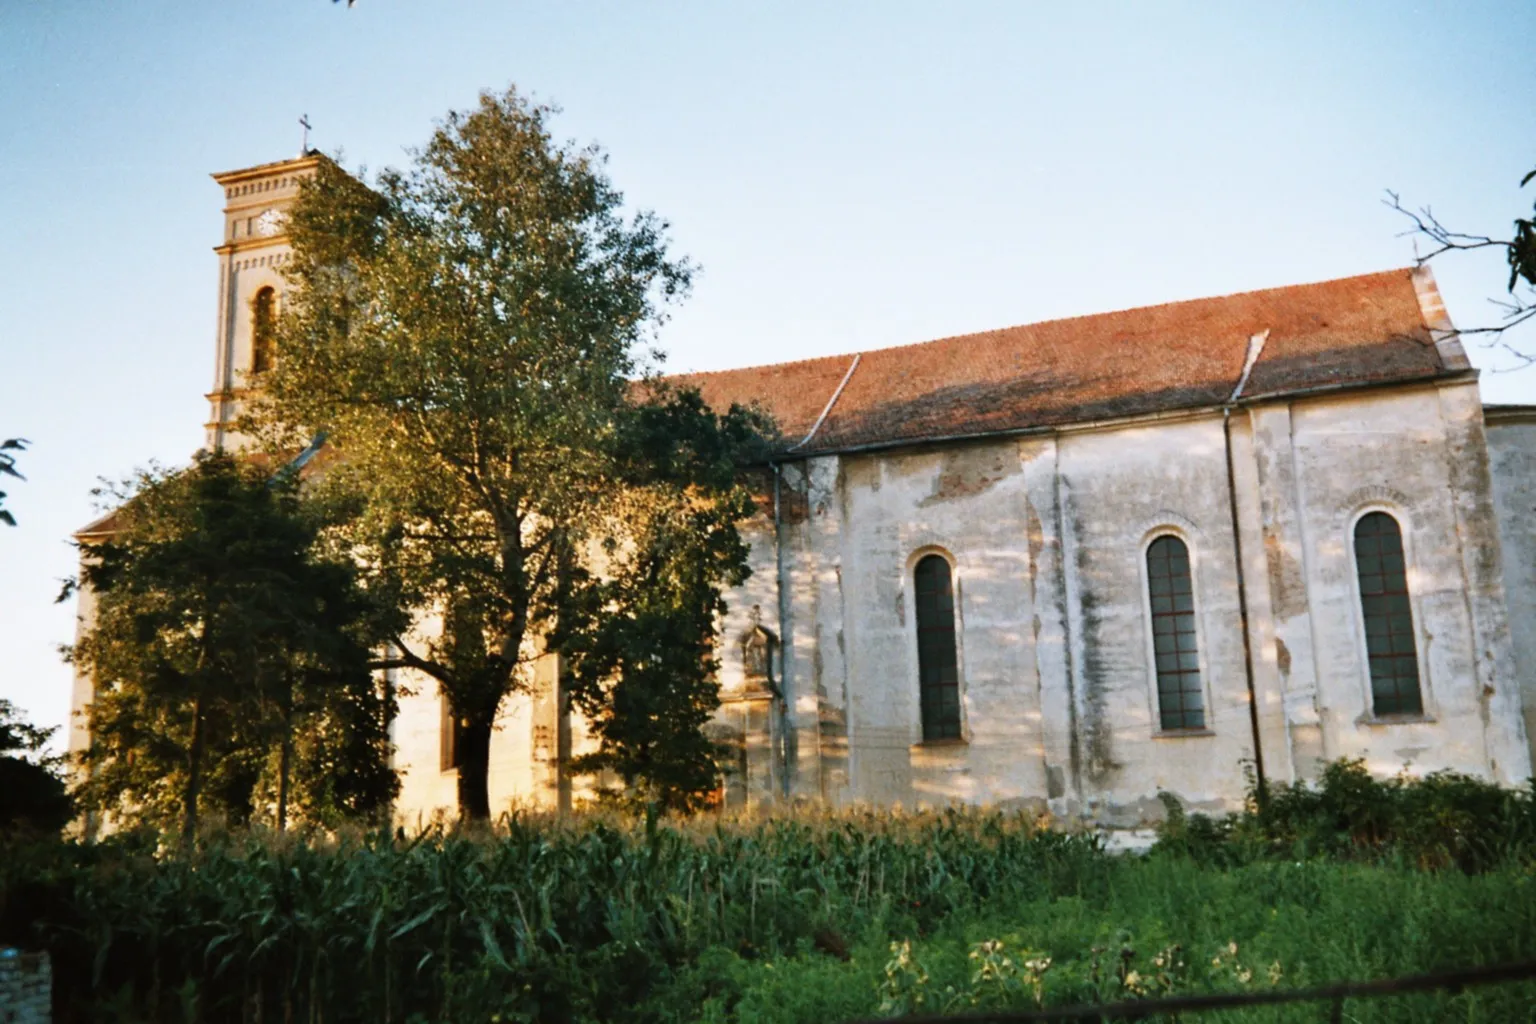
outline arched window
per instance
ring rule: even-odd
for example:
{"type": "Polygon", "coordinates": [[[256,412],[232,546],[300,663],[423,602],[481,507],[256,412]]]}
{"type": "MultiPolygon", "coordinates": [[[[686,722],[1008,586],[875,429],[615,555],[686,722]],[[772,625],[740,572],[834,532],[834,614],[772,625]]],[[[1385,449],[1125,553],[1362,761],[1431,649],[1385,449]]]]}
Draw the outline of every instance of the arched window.
{"type": "Polygon", "coordinates": [[[1416,646],[1400,526],[1390,514],[1371,511],[1357,521],[1354,531],[1354,544],[1372,694],[1374,715],[1422,714],[1416,646]]]}
{"type": "Polygon", "coordinates": [[[1187,545],[1177,536],[1165,535],[1155,539],[1146,549],[1147,571],[1160,724],[1162,730],[1203,729],[1205,724],[1192,580],[1187,545]]]}
{"type": "Polygon", "coordinates": [[[251,368],[253,374],[263,373],[271,368],[273,363],[276,304],[275,290],[271,287],[264,287],[258,291],[252,302],[252,357],[251,368]]]}
{"type": "Polygon", "coordinates": [[[914,571],[922,727],[923,741],[962,738],[953,595],[949,562],[939,555],[928,555],[919,561],[914,571]]]}

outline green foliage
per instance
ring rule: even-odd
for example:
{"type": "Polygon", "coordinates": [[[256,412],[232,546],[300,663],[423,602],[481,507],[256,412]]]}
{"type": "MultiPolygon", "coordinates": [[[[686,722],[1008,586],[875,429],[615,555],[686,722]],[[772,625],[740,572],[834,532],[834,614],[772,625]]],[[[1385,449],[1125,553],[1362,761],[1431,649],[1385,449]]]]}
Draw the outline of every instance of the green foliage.
{"type": "Polygon", "coordinates": [[[747,577],[747,546],[736,528],[755,508],[751,493],[738,481],[739,467],[760,459],[768,426],[740,408],[720,417],[710,411],[695,392],[674,392],[657,386],[649,399],[623,418],[620,451],[627,489],[609,505],[610,519],[600,574],[572,566],[549,642],[563,654],[567,691],[601,742],[598,751],[574,760],[576,772],[611,772],[623,781],[622,798],[632,803],[656,803],[667,810],[697,810],[717,788],[720,776],[716,748],[703,729],[719,705],[716,657],[718,625],[726,609],[721,587],[740,585],[747,577]]]}
{"type": "Polygon", "coordinates": [[[73,811],[65,784],[59,773],[61,758],[46,755],[45,747],[55,730],[38,728],[23,719],[18,708],[9,701],[0,699],[0,834],[19,830],[29,832],[58,832],[71,819],[73,811]]]}
{"type": "MultiPolygon", "coordinates": [[[[1536,909],[1530,904],[1532,881],[1524,872],[1503,869],[1475,877],[1384,866],[1262,863],[1219,870],[1171,858],[1113,858],[1105,885],[1055,891],[1049,898],[957,911],[923,935],[867,936],[844,962],[810,954],[741,964],[731,973],[725,1011],[701,1019],[783,1024],[868,1018],[920,1007],[922,1012],[1024,1010],[1211,993],[1255,993],[1528,959],[1536,950],[1536,909]]],[[[1513,985],[1346,1003],[1344,1019],[1366,1023],[1528,1020],[1536,984],[1513,985]]],[[[1187,1015],[1190,1021],[1314,1022],[1328,1018],[1327,1003],[1187,1015]]]]}
{"type": "Polygon", "coordinates": [[[23,718],[19,709],[11,701],[0,699],[0,755],[39,757],[55,730],[51,728],[45,729],[32,725],[23,718]]]}
{"type": "MultiPolygon", "coordinates": [[[[756,822],[507,818],[495,832],[428,832],[407,841],[379,832],[329,838],[234,836],[189,852],[161,849],[152,835],[126,834],[98,844],[14,842],[0,848],[0,943],[49,948],[69,1019],[177,1019],[191,1005],[198,1020],[422,1020],[830,1022],[914,1009],[949,1011],[1044,1007],[1203,992],[1249,992],[1516,960],[1536,954],[1536,894],[1530,872],[1511,865],[1473,876],[1393,864],[1269,861],[1219,869],[1176,856],[1111,856],[1092,839],[1037,830],[1030,819],[976,810],[932,814],[858,813],[756,822]]],[[[1366,1021],[1523,1020],[1536,986],[1524,985],[1349,1004],[1350,1019],[1366,1021]]],[[[1317,1020],[1320,1007],[1212,1016],[1211,1020],[1317,1020]]]]}
{"type": "Polygon", "coordinates": [[[967,908],[1039,900],[1093,881],[1107,867],[1093,840],[1036,832],[1031,819],[969,811],[908,817],[868,814],[744,824],[697,822],[682,828],[599,817],[573,822],[511,818],[496,836],[432,832],[401,842],[382,832],[326,840],[252,836],[209,842],[193,852],[158,851],[153,837],[130,835],[96,844],[22,845],[0,850],[0,941],[46,946],[62,991],[74,994],[79,1012],[99,1012],[99,1002],[118,997],[143,1020],[169,1015],[175,991],[194,992],[202,1019],[229,1019],[258,999],[265,1019],[432,1020],[627,1020],[659,1018],[667,1001],[725,993],[726,980],[684,976],[712,946],[755,960],[810,954],[817,936],[891,922],[907,931],[967,908]]]}
{"type": "MultiPolygon", "coordinates": [[[[15,469],[16,459],[12,452],[24,450],[29,442],[24,439],[14,438],[0,441],[0,476],[9,476],[19,479],[25,479],[19,471],[15,469]]],[[[0,520],[11,526],[16,526],[14,515],[9,511],[0,506],[0,520]]],[[[0,492],[0,504],[6,496],[5,492],[0,492]]]]}
{"type": "Polygon", "coordinates": [[[327,469],[324,488],[361,497],[366,509],[350,536],[357,554],[401,607],[442,615],[439,637],[393,636],[397,663],[435,679],[458,719],[459,804],[469,818],[489,817],[487,773],[491,728],[504,697],[527,686],[540,631],[574,638],[596,601],[629,602],[603,637],[582,638],[570,648],[621,673],[610,689],[636,696],[605,710],[604,742],[612,765],[634,765],[631,716],[664,730],[692,768],[659,785],[667,793],[696,785],[697,745],[689,734],[699,687],[696,665],[638,675],[637,630],[654,628],[688,651],[709,638],[702,609],[717,607],[720,581],[741,575],[741,549],[729,517],[741,508],[732,457],[746,446],[756,419],[738,411],[725,416],[636,384],[666,306],[686,293],[693,268],[667,254],[666,224],[648,212],[626,217],[599,150],[555,142],[549,127],[554,110],[511,91],[483,94],[475,110],[450,113],[406,170],[385,170],[369,188],[327,160],[303,189],[289,219],[289,290],[278,331],[279,357],[251,423],[274,451],[291,447],[313,427],[325,427],[341,458],[327,469]],[[676,583],[667,593],[644,594],[640,582],[661,575],[676,583]],[[615,545],[602,543],[620,525],[638,532],[615,545]],[[681,537],[695,526],[709,533],[698,545],[681,537]]]}
{"type": "MultiPolygon", "coordinates": [[[[1523,217],[1514,219],[1511,239],[1508,244],[1507,261],[1510,268],[1507,290],[1513,292],[1517,284],[1523,281],[1527,286],[1536,287],[1536,219],[1523,217]]],[[[1522,188],[1536,179],[1536,169],[1526,174],[1520,183],[1522,188]]]]}
{"type": "Polygon", "coordinates": [[[359,588],[351,560],[324,550],[324,519],[319,508],[301,503],[293,485],[272,482],[258,469],[222,453],[201,453],[187,470],[145,472],[123,493],[111,536],[88,547],[82,581],[95,595],[95,621],[69,655],[98,682],[89,712],[91,746],[82,754],[79,799],[84,808],[167,829],[179,821],[188,835],[195,831],[200,806],[235,824],[253,821],[260,805],[276,807],[280,825],[293,780],[299,808],[309,821],[328,822],[383,809],[397,786],[387,764],[389,703],[369,672],[370,649],[380,631],[391,624],[359,588]]]}
{"type": "Polygon", "coordinates": [[[1160,832],[1159,849],[1212,864],[1241,864],[1267,858],[1405,862],[1426,869],[1456,868],[1468,872],[1485,871],[1509,862],[1536,863],[1536,793],[1530,785],[1512,790],[1455,772],[1439,772],[1420,778],[1403,775],[1383,780],[1371,776],[1361,760],[1344,759],[1325,765],[1316,785],[1273,786],[1261,804],[1252,793],[1245,812],[1222,819],[1185,815],[1175,799],[1164,798],[1170,812],[1160,832]]]}

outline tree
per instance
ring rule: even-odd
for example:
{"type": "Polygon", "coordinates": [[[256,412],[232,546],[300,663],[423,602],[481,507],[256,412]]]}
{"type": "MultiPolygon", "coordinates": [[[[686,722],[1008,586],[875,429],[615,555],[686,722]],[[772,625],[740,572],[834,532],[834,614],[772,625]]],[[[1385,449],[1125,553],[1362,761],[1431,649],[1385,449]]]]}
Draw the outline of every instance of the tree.
{"type": "Polygon", "coordinates": [[[368,510],[353,536],[371,566],[403,604],[441,618],[442,628],[395,636],[393,664],[420,671],[437,682],[458,721],[460,813],[472,818],[489,817],[488,756],[493,723],[502,700],[522,686],[538,632],[554,630],[589,541],[603,529],[621,477],[621,438],[650,340],[668,305],[687,292],[692,268],[667,254],[666,225],[649,212],[622,217],[622,197],[605,176],[601,151],[554,142],[548,126],[553,110],[510,91],[483,95],[474,111],[449,114],[407,171],[385,171],[371,189],[327,161],[302,191],[289,217],[289,293],[278,330],[279,358],[250,424],[270,445],[290,444],[312,427],[326,427],[340,456],[326,473],[326,486],[363,496],[368,510]]]}
{"type": "Polygon", "coordinates": [[[66,786],[58,771],[60,758],[46,754],[45,748],[55,729],[40,729],[25,721],[14,704],[0,698],[0,832],[18,829],[42,832],[57,832],[67,824],[73,813],[66,786]]]}
{"type": "Polygon", "coordinates": [[[270,479],[258,466],[222,453],[200,453],[188,470],[143,472],[122,497],[111,537],[89,546],[82,580],[96,595],[95,619],[69,656],[97,681],[89,713],[90,743],[81,760],[87,776],[77,794],[85,809],[119,812],[167,829],[178,822],[187,841],[196,833],[201,808],[213,808],[234,824],[252,820],[262,787],[274,794],[277,825],[286,825],[291,778],[314,779],[308,759],[325,763],[329,795],[308,794],[303,803],[316,819],[379,811],[392,799],[396,783],[387,766],[388,697],[378,691],[368,665],[377,635],[394,626],[361,590],[351,558],[324,550],[324,518],[300,503],[296,480],[270,479]]]}
{"type": "MultiPolygon", "coordinates": [[[[11,452],[24,450],[29,442],[20,438],[15,438],[0,441],[0,476],[9,476],[19,479],[25,479],[20,472],[15,469],[16,458],[11,452]]],[[[16,526],[16,520],[10,511],[0,507],[0,520],[12,526],[16,526]]],[[[5,492],[0,492],[0,503],[6,496],[5,492]]]]}
{"type": "Polygon", "coordinates": [[[753,512],[754,498],[740,480],[740,469],[765,458],[773,424],[739,407],[720,417],[707,408],[696,391],[678,391],[659,385],[621,421],[621,485],[609,506],[609,531],[600,544],[606,555],[600,573],[574,568],[565,573],[566,596],[551,640],[564,656],[571,702],[585,714],[600,742],[598,751],[575,760],[577,772],[613,772],[624,781],[627,797],[671,810],[695,810],[718,788],[719,753],[702,729],[719,706],[716,649],[719,620],[726,610],[721,585],[739,585],[747,580],[747,548],[736,526],[753,512]]]}
{"type": "MultiPolygon", "coordinates": [[[[1408,234],[1426,240],[1430,247],[1428,252],[1417,255],[1416,263],[1421,266],[1448,253],[1502,249],[1509,272],[1505,286],[1509,300],[1494,300],[1502,311],[1502,323],[1458,330],[1462,334],[1482,335],[1527,366],[1536,364],[1536,352],[1523,351],[1509,343],[1507,331],[1536,318],[1536,208],[1531,217],[1515,217],[1508,239],[1453,231],[1441,223],[1427,205],[1416,211],[1404,207],[1397,193],[1388,191],[1387,205],[1409,219],[1413,225],[1408,234]],[[1523,293],[1516,291],[1523,285],[1523,293]]],[[[1519,184],[1522,188],[1536,179],[1536,169],[1524,176],[1519,184]]]]}

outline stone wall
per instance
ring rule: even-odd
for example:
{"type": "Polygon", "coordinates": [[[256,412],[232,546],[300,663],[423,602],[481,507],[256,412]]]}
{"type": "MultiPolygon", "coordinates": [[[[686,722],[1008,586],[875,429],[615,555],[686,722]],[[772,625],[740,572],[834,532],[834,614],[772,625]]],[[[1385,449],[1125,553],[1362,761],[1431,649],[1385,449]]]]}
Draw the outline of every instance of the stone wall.
{"type": "Polygon", "coordinates": [[[47,1024],[51,1019],[52,982],[50,962],[47,953],[24,953],[9,947],[0,949],[0,1024],[47,1024]]]}

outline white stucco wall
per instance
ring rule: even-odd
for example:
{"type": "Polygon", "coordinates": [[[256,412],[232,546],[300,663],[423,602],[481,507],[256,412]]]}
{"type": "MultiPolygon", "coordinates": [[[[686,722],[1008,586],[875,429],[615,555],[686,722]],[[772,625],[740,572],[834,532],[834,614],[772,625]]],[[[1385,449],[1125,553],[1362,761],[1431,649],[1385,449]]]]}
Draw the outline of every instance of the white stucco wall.
{"type": "Polygon", "coordinates": [[[1508,615],[1512,628],[1514,666],[1523,699],[1523,716],[1532,759],[1536,761],[1536,407],[1489,410],[1486,417],[1488,445],[1502,553],[1502,570],[1508,615]]]}
{"type": "MultiPolygon", "coordinates": [[[[780,512],[787,618],[779,624],[789,732],[786,744],[790,794],[835,802],[1047,802],[1054,810],[1121,824],[1158,816],[1160,789],[1208,810],[1237,805],[1254,755],[1221,415],[1217,412],[1149,422],[889,452],[820,456],[784,466],[780,512]],[[1208,728],[1199,734],[1160,734],[1149,652],[1143,545],[1164,530],[1184,537],[1192,556],[1208,728]],[[966,742],[922,744],[909,581],[918,556],[942,552],[953,563],[966,742]]],[[[1323,758],[1360,757],[1376,772],[1456,770],[1511,783],[1530,770],[1503,585],[1490,481],[1514,456],[1488,458],[1474,382],[1462,381],[1257,403],[1234,412],[1231,429],[1258,722],[1267,775],[1280,783],[1311,778],[1323,758]],[[1426,714],[1382,721],[1373,716],[1350,534],[1357,515],[1375,509],[1390,512],[1404,529],[1426,714]]],[[[734,642],[754,621],[777,622],[778,570],[770,515],[750,525],[754,578],[730,599],[722,684],[735,686],[740,663],[734,642]]],[[[1531,609],[1514,599],[1509,614],[1530,623],[1531,609]]]]}
{"type": "Polygon", "coordinates": [[[1499,581],[1477,578],[1467,563],[1496,548],[1486,474],[1466,464],[1486,457],[1480,437],[1466,439],[1467,400],[1477,401],[1473,384],[1446,387],[1387,391],[1294,404],[1290,423],[1296,481],[1305,512],[1304,594],[1295,598],[1308,606],[1320,732],[1316,745],[1293,743],[1300,775],[1311,773],[1303,757],[1362,757],[1374,771],[1454,769],[1506,781],[1518,779],[1529,756],[1512,749],[1508,716],[1497,714],[1510,694],[1508,632],[1502,617],[1501,597],[1486,595],[1499,581]],[[1416,720],[1379,721],[1370,712],[1370,689],[1351,543],[1354,520],[1370,509],[1389,512],[1402,528],[1416,632],[1425,715],[1416,720]]]}

